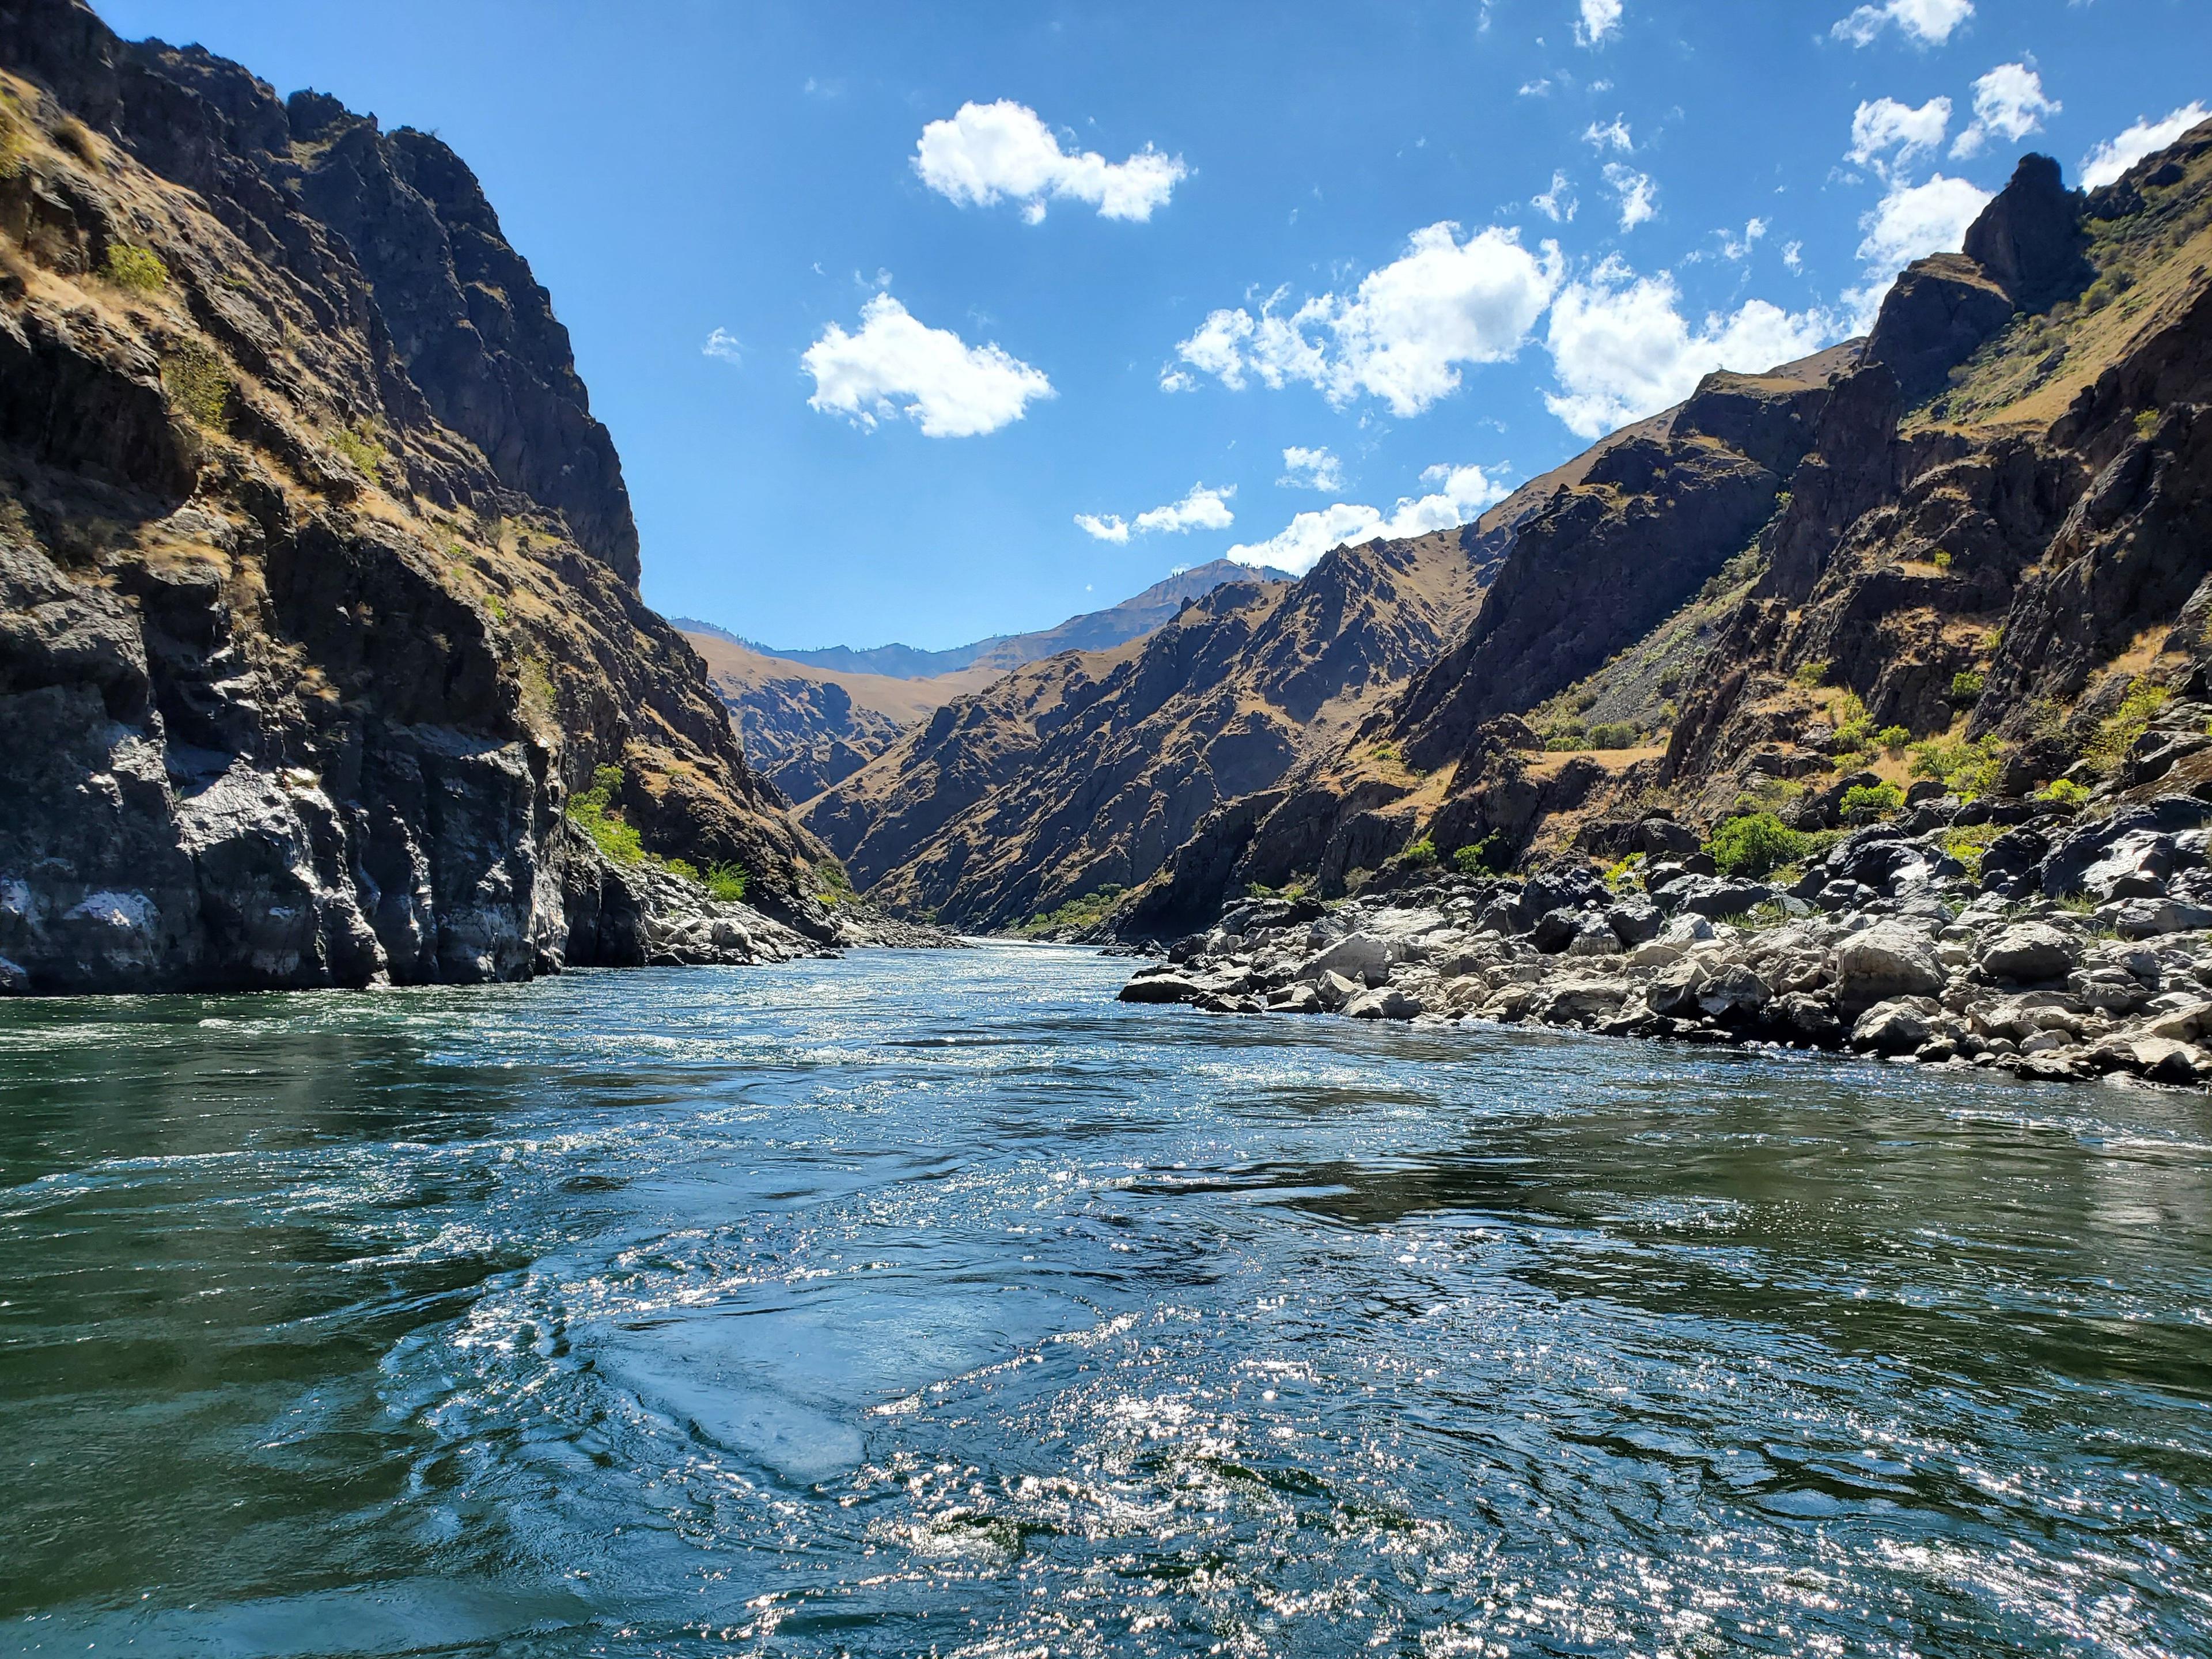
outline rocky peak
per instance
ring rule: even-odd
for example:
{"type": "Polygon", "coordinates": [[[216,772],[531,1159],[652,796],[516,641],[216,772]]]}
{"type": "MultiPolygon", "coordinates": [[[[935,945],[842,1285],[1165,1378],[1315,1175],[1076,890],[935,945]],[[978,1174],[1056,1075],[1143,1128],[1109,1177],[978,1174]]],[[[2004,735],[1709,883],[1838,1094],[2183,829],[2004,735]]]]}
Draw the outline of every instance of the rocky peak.
{"type": "Polygon", "coordinates": [[[2018,309],[2039,312],[2081,292],[2094,276],[2085,254],[2088,241],[2081,224],[2082,195],[2064,189],[2059,162],[2048,155],[2031,153],[2021,157],[2008,185],[1987,205],[1966,234],[1962,250],[2002,288],[2018,309]]]}

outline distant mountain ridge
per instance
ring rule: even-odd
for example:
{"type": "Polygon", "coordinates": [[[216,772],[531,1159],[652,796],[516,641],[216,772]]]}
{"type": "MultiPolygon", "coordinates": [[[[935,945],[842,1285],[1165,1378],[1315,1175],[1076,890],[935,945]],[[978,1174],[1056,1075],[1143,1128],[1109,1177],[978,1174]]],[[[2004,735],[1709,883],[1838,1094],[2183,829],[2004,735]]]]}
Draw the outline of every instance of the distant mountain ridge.
{"type": "Polygon", "coordinates": [[[759,654],[847,674],[865,674],[905,679],[927,678],[978,667],[1006,672],[1068,650],[1106,650],[1157,629],[1173,617],[1183,605],[1230,581],[1291,580],[1287,572],[1219,559],[1174,574],[1118,605],[1069,617],[1054,628],[1014,635],[992,637],[940,651],[927,651],[897,643],[863,649],[841,646],[809,649],[785,649],[765,645],[709,623],[684,617],[672,619],[678,629],[724,640],[759,654]]]}

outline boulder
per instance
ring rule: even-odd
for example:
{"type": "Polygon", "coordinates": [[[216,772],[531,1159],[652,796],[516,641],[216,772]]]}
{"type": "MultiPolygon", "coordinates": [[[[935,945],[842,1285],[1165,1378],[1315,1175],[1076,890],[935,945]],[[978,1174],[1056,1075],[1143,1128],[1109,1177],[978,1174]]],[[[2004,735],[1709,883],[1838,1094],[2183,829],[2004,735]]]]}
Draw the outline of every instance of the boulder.
{"type": "Polygon", "coordinates": [[[1698,1015],[1698,996],[1711,975],[1711,969],[1698,957],[1686,957],[1662,969],[1644,989],[1645,1004],[1654,1014],[1670,1018],[1693,1018],[1698,1015]]]}
{"type": "Polygon", "coordinates": [[[1568,979],[1538,987],[1528,1005],[1528,1012],[1536,1018],[1550,1024],[1586,1024],[1612,1014],[1626,1001],[1633,988],[1627,982],[1614,980],[1568,979]]]}
{"type": "Polygon", "coordinates": [[[1425,1012],[1422,999],[1402,988],[1390,987],[1364,992],[1352,999],[1341,1011],[1349,1018],[1409,1020],[1425,1012]]]}
{"type": "Polygon", "coordinates": [[[1310,983],[1297,982],[1271,994],[1267,1000],[1270,1012],[1299,1014],[1317,1013],[1323,1010],[1317,988],[1310,983]]]}
{"type": "Polygon", "coordinates": [[[1530,943],[1538,950],[1547,954],[1556,955],[1566,951],[1582,930],[1585,914],[1578,908],[1559,908],[1550,910],[1540,916],[1529,930],[1530,943]]]}
{"type": "Polygon", "coordinates": [[[1668,911],[1685,911],[1714,919],[1748,913],[1778,898],[1778,890],[1761,883],[1737,881],[1723,878],[1689,876],[1670,884],[1657,901],[1668,911]]]}
{"type": "Polygon", "coordinates": [[[1769,1024],[1787,1031],[1797,1040],[1823,1047],[1833,1047],[1842,1041],[1844,1030],[1831,1001],[1808,993],[1792,992],[1776,1000],[1768,1011],[1769,1024]]]}
{"type": "Polygon", "coordinates": [[[1923,999],[1900,999],[1881,1001],[1867,1008],[1853,1024],[1849,1040],[1854,1048],[1889,1055],[1913,1054],[1930,1039],[1936,1005],[1923,999]]]}
{"type": "Polygon", "coordinates": [[[1617,904],[1606,913],[1605,921],[1622,946],[1632,947],[1656,939],[1665,924],[1658,908],[1647,899],[1637,898],[1617,904]]]}
{"type": "Polygon", "coordinates": [[[1364,983],[1331,970],[1324,970],[1313,983],[1320,1007],[1330,1012],[1340,1011],[1365,989],[1364,983]]]}
{"type": "Polygon", "coordinates": [[[1757,973],[1741,964],[1726,964],[1713,971],[1696,994],[1697,1007],[1707,1017],[1729,1024],[1742,1024],[1756,1018],[1771,999],[1771,988],[1757,973]]]}
{"type": "Polygon", "coordinates": [[[2148,1023],[2142,1028],[2142,1034],[2153,1037],[2194,1043],[2212,1030],[2212,1002],[2198,1001],[2166,1012],[2148,1023]]]}
{"type": "Polygon", "coordinates": [[[2024,922],[2003,928],[1983,944],[1978,966],[1991,979],[2021,984],[2039,984],[2064,979],[2079,957],[2079,946],[2074,938],[2044,922],[2024,922]]]}
{"type": "Polygon", "coordinates": [[[1386,940],[1364,932],[1347,935],[1307,962],[1300,971],[1299,978],[1316,979],[1324,973],[1334,973],[1369,984],[1379,984],[1393,964],[1406,958],[1403,940],[1386,940]]]}
{"type": "Polygon", "coordinates": [[[1206,989],[1192,978],[1173,971],[1143,975],[1127,982],[1117,995],[1120,1001],[1136,1004],[1172,1004],[1195,1001],[1206,989]]]}
{"type": "Polygon", "coordinates": [[[1923,995],[1940,990],[1947,978],[1927,939],[1917,931],[1897,922],[1881,922],[1851,935],[1838,946],[1829,969],[1839,1005],[1845,1009],[1862,1009],[1898,997],[1923,995]]]}
{"type": "Polygon", "coordinates": [[[1594,912],[1586,912],[1574,936],[1567,945],[1565,954],[1578,957],[1619,956],[1623,945],[1606,917],[1594,912]]]}
{"type": "Polygon", "coordinates": [[[2142,939],[2173,933],[2212,928],[2212,908],[2170,898],[2129,898],[2104,906],[2096,912],[2095,920],[2100,927],[2110,928],[2126,939],[2142,939]]]}

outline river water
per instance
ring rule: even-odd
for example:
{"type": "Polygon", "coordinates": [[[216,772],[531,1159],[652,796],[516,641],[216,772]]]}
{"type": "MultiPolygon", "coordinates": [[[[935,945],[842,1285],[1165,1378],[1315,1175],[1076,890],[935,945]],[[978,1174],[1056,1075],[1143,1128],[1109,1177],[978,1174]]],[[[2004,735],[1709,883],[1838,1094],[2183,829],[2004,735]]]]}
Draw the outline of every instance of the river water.
{"type": "Polygon", "coordinates": [[[2212,1653],[2212,1108],[2202,1098],[1520,1032],[1216,1018],[1114,1003],[1127,963],[1065,949],[994,946],[752,969],[580,974],[516,988],[0,1006],[0,1653],[918,1655],[2135,1654],[2212,1653]]]}

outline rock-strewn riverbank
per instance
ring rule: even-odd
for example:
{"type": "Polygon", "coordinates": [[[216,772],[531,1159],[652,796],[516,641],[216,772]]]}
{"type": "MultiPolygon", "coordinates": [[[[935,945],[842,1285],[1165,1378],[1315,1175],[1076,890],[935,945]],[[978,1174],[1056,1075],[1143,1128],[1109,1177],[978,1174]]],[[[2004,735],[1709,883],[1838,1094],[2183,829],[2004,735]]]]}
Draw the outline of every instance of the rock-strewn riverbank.
{"type": "Polygon", "coordinates": [[[1853,1050],[1924,1064],[2000,1067],[2029,1077],[2069,1079],[2118,1073],[2180,1085],[2212,1084],[2212,805],[2175,795],[2081,823],[2041,803],[1923,801],[1899,820],[1850,834],[1786,887],[1720,878],[1689,830],[1658,815],[1634,826],[1641,879],[1608,881],[1586,859],[1565,857],[1528,878],[1432,875],[1327,908],[1314,899],[1256,898],[1231,909],[1212,932],[1181,939],[1120,993],[1123,1001],[1186,1004],[1212,1012],[1336,1013],[1353,1018],[1527,1023],[1679,1041],[1853,1050]],[[1953,851],[1981,842],[1978,870],[1953,851]]]}

